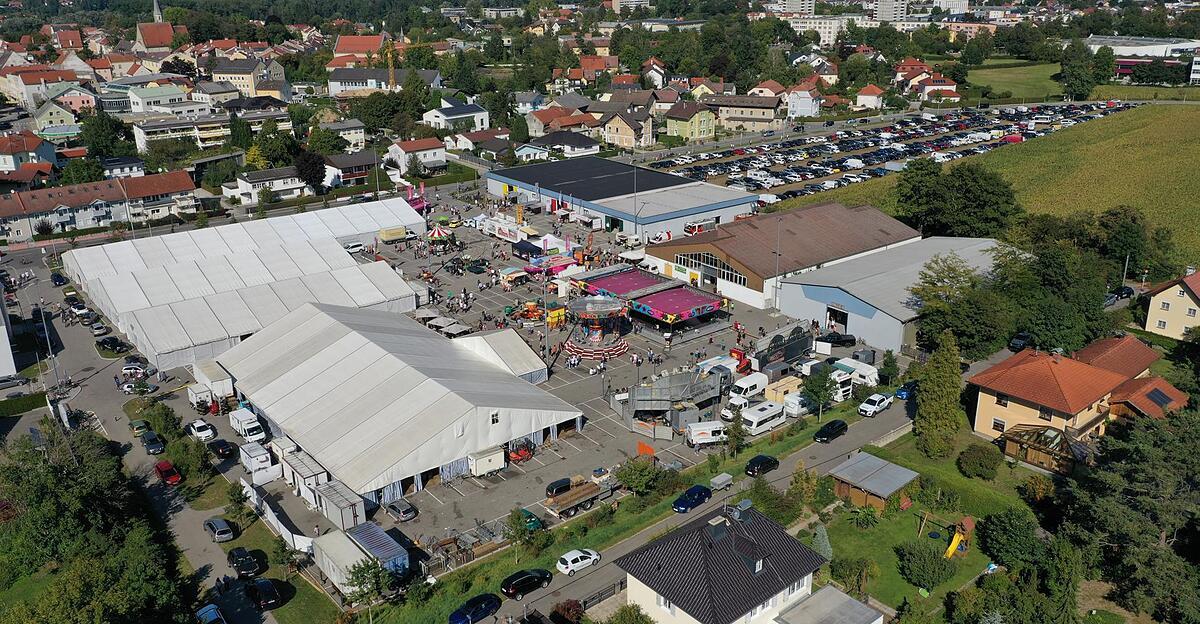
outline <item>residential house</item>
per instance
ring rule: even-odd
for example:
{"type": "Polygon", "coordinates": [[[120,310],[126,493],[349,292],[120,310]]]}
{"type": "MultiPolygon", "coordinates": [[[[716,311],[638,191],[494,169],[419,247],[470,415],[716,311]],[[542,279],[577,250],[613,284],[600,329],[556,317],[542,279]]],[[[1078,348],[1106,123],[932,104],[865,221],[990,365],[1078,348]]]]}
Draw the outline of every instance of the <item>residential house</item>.
{"type": "Polygon", "coordinates": [[[1026,349],[971,377],[968,382],[978,390],[973,423],[976,434],[988,438],[998,438],[1006,455],[1045,469],[1067,474],[1078,464],[1088,460],[1095,442],[1105,433],[1107,423],[1114,417],[1143,415],[1160,418],[1166,411],[1177,410],[1186,404],[1188,398],[1164,381],[1149,381],[1149,366],[1162,356],[1130,334],[1096,341],[1071,356],[1061,353],[1026,349]]]}
{"type": "Polygon", "coordinates": [[[681,95],[679,91],[671,88],[659,89],[653,91],[654,96],[651,111],[654,115],[659,116],[664,115],[672,107],[677,103],[681,101],[681,95]]]}
{"type": "Polygon", "coordinates": [[[821,114],[820,109],[824,99],[817,86],[817,80],[813,79],[793,86],[784,91],[783,97],[787,104],[787,118],[792,119],[817,117],[821,114]]]}
{"type": "Polygon", "coordinates": [[[707,95],[700,100],[714,110],[717,116],[717,123],[722,127],[752,132],[782,129],[786,112],[782,109],[781,98],[776,96],[741,96],[707,95]]]}
{"type": "Polygon", "coordinates": [[[791,535],[785,529],[746,502],[736,505],[724,505],[698,516],[683,525],[617,559],[614,564],[626,574],[626,603],[637,606],[654,621],[660,624],[808,624],[826,622],[845,624],[882,624],[883,615],[828,585],[815,595],[812,591],[813,576],[827,561],[791,535]]]}
{"type": "Polygon", "coordinates": [[[546,160],[549,160],[551,156],[551,150],[547,147],[528,143],[517,147],[514,151],[515,156],[519,162],[524,163],[546,160]]]}
{"type": "Polygon", "coordinates": [[[931,74],[933,68],[928,64],[921,60],[913,57],[907,57],[893,66],[894,80],[898,82],[900,79],[913,72],[931,74]]]}
{"type": "Polygon", "coordinates": [[[9,172],[0,172],[0,190],[5,193],[29,190],[44,187],[53,182],[57,177],[52,163],[24,163],[17,170],[9,172]]]}
{"type": "Polygon", "coordinates": [[[783,95],[786,87],[774,80],[767,80],[760,83],[748,91],[746,95],[770,97],[783,95]]]}
{"type": "Polygon", "coordinates": [[[174,26],[170,23],[164,22],[154,22],[150,23],[138,23],[136,29],[136,39],[132,49],[136,52],[160,53],[170,53],[176,33],[187,33],[187,26],[174,26]]]}
{"type": "Polygon", "coordinates": [[[569,109],[586,110],[587,106],[593,101],[577,92],[570,91],[556,95],[546,106],[556,106],[569,109]]]}
{"type": "Polygon", "coordinates": [[[583,72],[585,81],[589,83],[594,82],[599,74],[604,73],[610,73],[614,70],[618,69],[620,64],[618,56],[613,55],[580,55],[579,60],[580,68],[583,72]]]}
{"type": "Polygon", "coordinates": [[[477,147],[480,156],[494,161],[498,161],[503,159],[510,155],[514,155],[513,146],[512,142],[507,139],[497,138],[491,138],[480,142],[477,147]]]}
{"type": "Polygon", "coordinates": [[[22,165],[30,163],[47,163],[54,164],[56,160],[54,146],[28,131],[0,135],[0,173],[9,173],[19,170],[22,165]]]}
{"type": "Polygon", "coordinates": [[[494,128],[469,132],[447,136],[444,140],[447,150],[473,151],[479,147],[479,143],[492,139],[508,139],[510,135],[510,131],[505,128],[494,128]]]}
{"type": "Polygon", "coordinates": [[[224,82],[201,81],[197,83],[189,97],[194,101],[206,103],[214,107],[219,107],[224,103],[241,97],[240,91],[232,83],[224,82]]]}
{"type": "Polygon", "coordinates": [[[18,192],[0,195],[0,236],[10,241],[31,241],[39,222],[46,221],[57,231],[64,231],[108,226],[115,221],[139,223],[172,215],[194,214],[200,205],[194,196],[195,186],[189,175],[182,170],[167,173],[18,192]]]}
{"type": "Polygon", "coordinates": [[[599,142],[583,133],[567,131],[555,131],[530,141],[529,145],[545,148],[553,152],[557,152],[567,158],[573,158],[582,156],[595,155],[601,151],[599,142]]]}
{"type": "Polygon", "coordinates": [[[141,158],[135,157],[112,157],[102,159],[101,163],[104,173],[106,179],[141,177],[145,176],[145,163],[141,158]]]}
{"type": "Polygon", "coordinates": [[[91,66],[84,60],[73,50],[66,50],[61,52],[51,65],[53,69],[66,70],[74,71],[78,76],[95,79],[95,73],[91,66]]]}
{"type": "Polygon", "coordinates": [[[377,59],[387,40],[387,35],[382,34],[378,35],[339,35],[334,44],[333,53],[335,57],[352,56],[360,60],[377,59]]]}
{"type": "Polygon", "coordinates": [[[884,90],[873,84],[869,84],[857,92],[855,105],[859,107],[878,110],[882,109],[884,104],[883,100],[884,90]]]}
{"type": "Polygon", "coordinates": [[[46,94],[47,100],[51,100],[69,109],[77,114],[85,109],[96,109],[96,94],[81,86],[69,83],[61,83],[48,88],[46,94]]]}
{"type": "Polygon", "coordinates": [[[29,66],[15,66],[0,70],[0,77],[4,78],[0,83],[0,92],[27,109],[33,109],[47,99],[48,90],[59,85],[79,85],[81,81],[73,71],[46,69],[46,65],[31,65],[29,66]]]}
{"type": "Polygon", "coordinates": [[[445,145],[436,138],[426,138],[403,141],[395,141],[388,149],[388,159],[393,162],[401,175],[407,174],[414,160],[426,171],[445,169],[447,158],[445,145]]]}
{"type": "Polygon", "coordinates": [[[39,133],[49,127],[72,125],[76,123],[76,117],[74,112],[69,108],[53,100],[47,100],[33,112],[32,116],[36,127],[39,133]]]}
{"type": "MultiPolygon", "coordinates": [[[[367,95],[371,92],[383,90],[390,91],[401,91],[411,69],[397,68],[395,72],[395,84],[391,86],[389,69],[383,68],[379,69],[369,68],[339,68],[330,71],[328,81],[328,92],[330,97],[350,97],[358,95],[367,95]]],[[[417,70],[418,74],[429,89],[442,89],[442,75],[436,70],[417,70]]]]}
{"type": "Polygon", "coordinates": [[[1190,330],[1200,326],[1200,276],[1193,267],[1187,267],[1184,276],[1161,285],[1147,292],[1146,296],[1149,300],[1144,329],[1150,332],[1178,340],[1184,339],[1190,330]]]}
{"type": "Polygon", "coordinates": [[[732,83],[720,83],[711,81],[705,78],[695,78],[691,80],[690,90],[694,100],[701,100],[704,96],[715,95],[732,95],[736,94],[736,86],[732,83]]]}
{"type": "Polygon", "coordinates": [[[179,87],[172,85],[145,87],[130,89],[128,93],[132,113],[143,113],[152,112],[150,108],[157,105],[184,102],[187,98],[187,94],[179,87]]]}
{"type": "MultiPolygon", "coordinates": [[[[82,35],[80,31],[72,28],[64,29],[53,28],[53,34],[44,32],[55,42],[55,47],[61,50],[80,50],[84,47],[82,35]]],[[[43,32],[47,28],[43,27],[43,32]]]]}
{"type": "Polygon", "coordinates": [[[653,119],[648,112],[634,112],[632,113],[612,113],[602,120],[604,141],[610,145],[626,149],[641,148],[648,148],[654,144],[653,119]]]}
{"type": "Polygon", "coordinates": [[[530,137],[540,137],[547,133],[547,127],[556,119],[579,114],[580,110],[573,108],[568,108],[560,106],[552,106],[539,110],[533,111],[525,115],[525,117],[530,137]]]}
{"type": "MultiPolygon", "coordinates": [[[[249,97],[259,96],[259,85],[265,82],[286,82],[284,68],[277,61],[252,58],[236,59],[216,58],[208,67],[213,82],[223,82],[231,84],[244,96],[249,97]]],[[[290,92],[289,97],[280,99],[290,100],[290,92]]]]}
{"type": "Polygon", "coordinates": [[[235,181],[223,186],[223,196],[230,199],[237,199],[243,206],[258,205],[261,192],[265,189],[271,189],[274,202],[301,197],[309,194],[309,187],[300,177],[295,166],[279,168],[245,172],[238,175],[235,181]]]}
{"type": "Polygon", "coordinates": [[[352,153],[324,156],[326,175],[323,185],[329,188],[366,184],[372,171],[380,165],[380,158],[377,152],[366,149],[352,153]]]}
{"type": "Polygon", "coordinates": [[[656,57],[652,56],[641,65],[642,76],[646,79],[647,83],[651,85],[656,89],[660,89],[666,86],[669,75],[665,63],[656,57]]]}
{"type": "Polygon", "coordinates": [[[539,110],[545,106],[546,100],[545,96],[536,91],[522,91],[514,93],[515,108],[518,115],[525,115],[535,110],[539,110]]]}
{"type": "Polygon", "coordinates": [[[957,91],[957,82],[936,72],[927,77],[917,82],[915,89],[921,101],[943,101],[952,102],[960,100],[957,91]]]}
{"type": "Polygon", "coordinates": [[[598,118],[588,113],[580,113],[563,117],[559,117],[551,121],[546,128],[546,133],[563,130],[582,133],[595,137],[602,135],[603,131],[603,123],[602,118],[598,118]]]}
{"type": "Polygon", "coordinates": [[[466,103],[444,96],[441,101],[442,107],[428,111],[422,115],[422,122],[437,129],[482,130],[487,128],[490,124],[490,117],[488,111],[478,104],[466,103]]]}
{"type": "Polygon", "coordinates": [[[716,116],[709,106],[703,103],[691,101],[683,101],[675,104],[665,114],[667,136],[680,137],[688,141],[699,141],[715,138],[716,116]]]}
{"type": "Polygon", "coordinates": [[[366,145],[366,131],[365,124],[359,120],[351,118],[334,122],[320,123],[319,127],[323,129],[330,130],[337,133],[343,139],[347,141],[347,147],[345,151],[348,153],[353,153],[364,149],[366,145]]]}

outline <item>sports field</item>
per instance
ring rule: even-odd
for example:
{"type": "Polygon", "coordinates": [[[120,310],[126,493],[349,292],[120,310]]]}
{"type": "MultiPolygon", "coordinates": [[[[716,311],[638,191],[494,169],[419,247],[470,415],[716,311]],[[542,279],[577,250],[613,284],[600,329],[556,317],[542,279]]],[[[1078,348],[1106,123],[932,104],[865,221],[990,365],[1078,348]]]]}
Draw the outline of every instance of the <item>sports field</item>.
{"type": "Polygon", "coordinates": [[[1051,77],[1060,71],[1059,64],[1042,64],[1027,66],[987,69],[985,64],[984,69],[973,69],[969,71],[968,80],[972,85],[987,85],[992,87],[994,94],[1009,90],[1014,98],[1034,98],[1041,99],[1048,95],[1062,94],[1062,86],[1051,77]]]}
{"type": "MultiPolygon", "coordinates": [[[[1065,214],[1084,209],[1098,211],[1124,204],[1142,209],[1153,224],[1172,228],[1184,261],[1200,262],[1200,177],[1195,174],[1195,163],[1200,161],[1200,105],[1149,105],[1071,127],[1041,138],[970,158],[1000,173],[1013,185],[1020,203],[1030,212],[1065,214]]],[[[871,204],[891,213],[896,209],[891,192],[898,176],[893,175],[786,201],[782,208],[836,200],[850,205],[871,204]]]]}

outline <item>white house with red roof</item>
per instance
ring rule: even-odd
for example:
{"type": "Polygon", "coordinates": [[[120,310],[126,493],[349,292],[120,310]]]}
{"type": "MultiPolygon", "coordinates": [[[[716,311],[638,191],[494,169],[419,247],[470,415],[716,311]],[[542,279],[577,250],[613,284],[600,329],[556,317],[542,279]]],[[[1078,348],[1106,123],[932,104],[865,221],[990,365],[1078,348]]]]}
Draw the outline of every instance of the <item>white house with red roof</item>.
{"type": "Polygon", "coordinates": [[[426,170],[435,170],[445,168],[447,159],[446,148],[445,144],[436,138],[425,138],[403,141],[396,141],[388,148],[387,159],[391,160],[397,168],[400,175],[407,174],[414,159],[426,170]]]}
{"type": "Polygon", "coordinates": [[[656,89],[662,89],[667,83],[669,76],[665,63],[656,57],[652,56],[644,62],[641,67],[642,76],[646,78],[647,82],[656,89]]]}
{"type": "Polygon", "coordinates": [[[387,36],[383,34],[376,35],[339,35],[335,43],[333,51],[334,57],[352,56],[365,61],[368,57],[379,58],[380,52],[387,40],[387,36]]]}
{"type": "Polygon", "coordinates": [[[747,95],[758,96],[779,96],[784,93],[786,87],[774,80],[765,80],[748,91],[747,95]]]}
{"type": "Polygon", "coordinates": [[[132,50],[139,52],[157,53],[162,52],[170,52],[172,48],[171,44],[176,33],[186,34],[188,29],[184,25],[175,26],[167,22],[137,23],[136,34],[136,40],[132,50]]]}
{"type": "Polygon", "coordinates": [[[818,80],[815,76],[789,88],[784,91],[782,96],[787,103],[788,110],[787,114],[788,118],[793,119],[808,117],[816,117],[820,115],[820,108],[824,98],[818,88],[818,80]]]}
{"type": "Polygon", "coordinates": [[[919,72],[932,73],[932,67],[927,63],[914,57],[907,57],[893,66],[893,68],[896,80],[902,76],[911,72],[919,72]]]}
{"type": "Polygon", "coordinates": [[[873,84],[869,84],[857,92],[855,105],[859,107],[878,110],[883,108],[883,100],[884,90],[873,84]]]}
{"type": "Polygon", "coordinates": [[[944,76],[940,73],[935,72],[929,77],[917,82],[915,89],[921,101],[958,101],[957,84],[954,80],[944,76]]]}
{"type": "Polygon", "coordinates": [[[21,165],[29,163],[55,163],[55,147],[29,131],[23,131],[0,136],[0,173],[8,173],[20,169],[21,165]]]}

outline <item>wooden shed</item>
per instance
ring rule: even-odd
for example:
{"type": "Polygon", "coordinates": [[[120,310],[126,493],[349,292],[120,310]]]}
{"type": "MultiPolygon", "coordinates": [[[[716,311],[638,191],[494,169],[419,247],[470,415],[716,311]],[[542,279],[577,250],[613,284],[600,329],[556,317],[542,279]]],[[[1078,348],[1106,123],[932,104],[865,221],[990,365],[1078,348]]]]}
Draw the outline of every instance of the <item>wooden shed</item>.
{"type": "Polygon", "coordinates": [[[918,477],[918,473],[870,454],[860,452],[841,463],[829,472],[835,481],[835,492],[838,497],[848,499],[857,506],[870,506],[882,511],[886,505],[887,499],[918,477]]]}

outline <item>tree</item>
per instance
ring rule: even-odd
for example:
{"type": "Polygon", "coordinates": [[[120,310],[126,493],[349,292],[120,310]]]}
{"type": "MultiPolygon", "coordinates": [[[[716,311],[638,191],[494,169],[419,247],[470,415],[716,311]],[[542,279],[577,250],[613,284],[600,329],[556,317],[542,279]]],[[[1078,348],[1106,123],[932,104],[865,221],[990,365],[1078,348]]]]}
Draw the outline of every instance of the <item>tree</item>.
{"type": "Polygon", "coordinates": [[[92,115],[84,117],[81,123],[81,131],[79,137],[79,141],[88,148],[88,157],[100,159],[122,156],[132,156],[136,154],[136,147],[132,141],[132,130],[129,125],[103,111],[99,111],[92,115]]]}
{"type": "Polygon", "coordinates": [[[1116,73],[1116,68],[1114,52],[1112,48],[1108,46],[1101,46],[1094,54],[1092,60],[1092,67],[1093,81],[1097,84],[1104,84],[1112,80],[1116,73]]]}
{"type": "Polygon", "coordinates": [[[262,215],[260,217],[257,213],[255,218],[260,218],[265,217],[265,207],[269,204],[276,202],[276,194],[274,190],[269,187],[264,187],[259,190],[257,196],[257,204],[262,215]]]}
{"type": "Polygon", "coordinates": [[[604,624],[655,624],[655,620],[651,617],[643,612],[640,606],[636,604],[624,604],[618,608],[608,620],[604,624]]]}
{"type": "Polygon", "coordinates": [[[815,471],[808,470],[805,466],[803,460],[798,460],[796,469],[794,470],[791,482],[788,488],[787,494],[801,503],[807,505],[811,504],[815,497],[819,486],[819,478],[815,471]]]}
{"type": "Polygon", "coordinates": [[[410,156],[407,169],[405,173],[410,176],[418,177],[422,176],[425,172],[424,166],[418,157],[414,154],[410,156]]]}
{"type": "Polygon", "coordinates": [[[938,458],[947,456],[953,448],[953,438],[965,416],[961,410],[959,401],[961,390],[960,358],[956,340],[952,332],[946,331],[941,334],[938,347],[922,368],[916,395],[917,407],[913,430],[918,442],[918,447],[927,457],[938,458]]]}
{"type": "Polygon", "coordinates": [[[182,75],[190,78],[195,79],[197,75],[197,69],[195,64],[183,58],[173,58],[162,63],[160,67],[161,73],[172,73],[182,75]]]}
{"type": "Polygon", "coordinates": [[[895,547],[899,571],[902,577],[912,585],[930,590],[951,578],[956,570],[956,563],[951,559],[945,559],[939,545],[927,540],[918,540],[902,543],[895,547]]]}
{"type": "Polygon", "coordinates": [[[731,408],[733,417],[730,423],[726,426],[725,431],[726,437],[725,446],[731,457],[736,457],[745,444],[748,434],[741,416],[741,408],[735,406],[731,408]]]}
{"type": "Polygon", "coordinates": [[[869,529],[875,527],[879,521],[879,512],[873,507],[868,505],[866,506],[858,506],[851,509],[851,521],[857,528],[864,529],[869,529]]]}
{"type": "Polygon", "coordinates": [[[564,620],[569,624],[577,624],[583,619],[584,611],[582,604],[578,600],[568,599],[555,604],[552,610],[552,616],[556,615],[564,620]]]}
{"type": "Polygon", "coordinates": [[[294,155],[299,151],[299,145],[290,132],[279,130],[277,126],[271,119],[264,123],[257,136],[255,144],[260,150],[263,158],[270,163],[271,167],[283,167],[292,163],[294,155]]]}
{"type": "Polygon", "coordinates": [[[104,180],[104,170],[99,160],[94,158],[76,158],[70,160],[63,169],[59,181],[64,185],[71,185],[104,180]]]}
{"type": "Polygon", "coordinates": [[[236,113],[230,113],[230,134],[228,140],[228,144],[233,147],[248,150],[254,143],[254,136],[250,124],[238,117],[236,113]]]}
{"type": "Polygon", "coordinates": [[[830,572],[831,576],[846,585],[849,592],[854,595],[865,599],[869,582],[878,576],[880,572],[877,564],[872,560],[865,558],[855,558],[839,557],[832,560],[830,566],[830,572]]]}
{"type": "Polygon", "coordinates": [[[928,159],[918,159],[910,162],[901,176],[894,192],[901,217],[928,236],[996,237],[1003,233],[1023,213],[1010,184],[999,175],[975,163],[960,164],[943,173],[941,165],[928,159]]]}
{"type": "Polygon", "coordinates": [[[307,149],[311,152],[323,155],[330,155],[342,153],[349,144],[341,135],[330,129],[322,128],[318,127],[313,129],[310,133],[307,140],[307,149]]]}
{"type": "Polygon", "coordinates": [[[261,149],[256,145],[252,145],[246,152],[244,158],[247,170],[253,171],[266,169],[270,166],[266,159],[263,157],[261,149]]]}
{"type": "Polygon", "coordinates": [[[997,469],[1003,459],[1001,452],[996,446],[990,444],[972,443],[960,453],[956,463],[961,473],[969,478],[979,477],[990,481],[996,477],[997,469]]]}
{"type": "Polygon", "coordinates": [[[882,383],[887,384],[893,384],[899,377],[900,372],[898,362],[894,352],[890,349],[885,351],[879,370],[882,383]]]}
{"type": "Polygon", "coordinates": [[[1062,75],[1064,91],[1072,100],[1086,100],[1090,95],[1096,84],[1093,70],[1085,63],[1077,62],[1063,66],[1062,75]]]}
{"type": "Polygon", "coordinates": [[[34,232],[39,235],[43,236],[47,236],[54,233],[54,227],[47,219],[41,218],[36,221],[34,225],[34,232]]]}
{"type": "Polygon", "coordinates": [[[527,121],[523,116],[518,115],[514,115],[511,119],[510,129],[511,135],[510,139],[516,143],[524,143],[529,141],[529,133],[527,121]]]}
{"type": "Polygon", "coordinates": [[[521,507],[517,507],[510,511],[505,520],[505,527],[507,536],[512,542],[523,546],[527,545],[532,541],[535,530],[530,528],[528,520],[521,507]]]}
{"type": "Polygon", "coordinates": [[[195,228],[200,229],[207,227],[208,223],[208,216],[205,210],[202,209],[197,212],[197,215],[194,224],[195,228]]]}
{"type": "Polygon", "coordinates": [[[827,560],[832,560],[833,556],[833,551],[828,534],[828,532],[824,524],[818,524],[814,531],[813,542],[813,550],[823,557],[827,560]]]}
{"type": "Polygon", "coordinates": [[[617,471],[615,476],[617,480],[639,496],[643,496],[653,491],[654,485],[659,475],[659,468],[649,459],[639,458],[625,462],[617,471]]]}
{"type": "Polygon", "coordinates": [[[202,184],[206,186],[215,188],[234,180],[239,172],[239,167],[236,160],[230,158],[226,158],[212,163],[205,167],[202,179],[202,184]]]}
{"type": "Polygon", "coordinates": [[[352,565],[347,572],[347,585],[353,588],[346,597],[353,603],[360,604],[367,604],[369,617],[373,622],[372,606],[395,586],[395,577],[391,571],[384,567],[376,557],[367,557],[352,565]]]}
{"type": "Polygon", "coordinates": [[[1044,544],[1038,536],[1038,528],[1037,520],[1029,509],[1022,507],[1010,507],[1004,511],[989,515],[981,522],[979,529],[980,548],[998,563],[1010,567],[1018,565],[1035,563],[1040,560],[1044,551],[1044,544]]]}
{"type": "Polygon", "coordinates": [[[299,178],[312,188],[318,194],[324,194],[325,162],[321,156],[313,152],[301,150],[294,158],[293,164],[296,168],[299,178]]]}
{"type": "Polygon", "coordinates": [[[1083,575],[1083,561],[1079,550],[1065,539],[1057,538],[1052,540],[1047,551],[1044,582],[1048,599],[1047,620],[1048,624],[1079,624],[1081,620],[1078,605],[1078,588],[1083,575]]]}
{"type": "Polygon", "coordinates": [[[801,393],[810,403],[816,407],[818,416],[817,421],[821,423],[824,407],[832,401],[836,389],[836,385],[832,377],[832,368],[828,366],[816,366],[811,374],[804,382],[801,393]]]}

